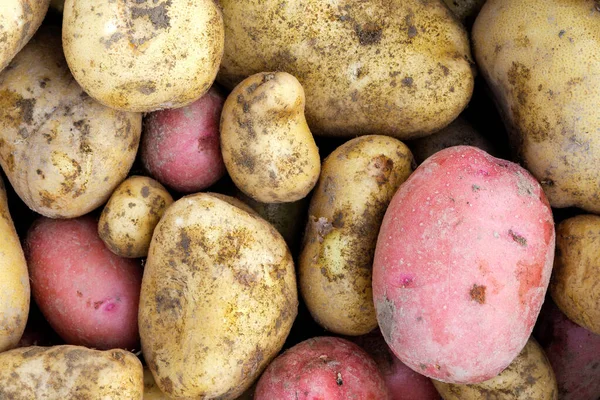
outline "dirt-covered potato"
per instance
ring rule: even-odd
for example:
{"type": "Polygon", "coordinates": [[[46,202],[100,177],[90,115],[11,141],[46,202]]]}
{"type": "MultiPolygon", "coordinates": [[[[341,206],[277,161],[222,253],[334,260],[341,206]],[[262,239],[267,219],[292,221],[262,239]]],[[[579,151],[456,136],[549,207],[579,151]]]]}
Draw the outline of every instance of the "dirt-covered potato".
{"type": "Polygon", "coordinates": [[[125,178],[134,161],[140,138],[141,128],[141,114],[116,111],[100,104],[85,94],[70,74],[62,53],[59,28],[42,28],[23,50],[14,58],[9,67],[0,74],[0,163],[17,194],[33,210],[43,215],[54,218],[73,218],[87,213],[104,203],[118,184],[125,178]]]}
{"type": "MultiPolygon", "coordinates": [[[[18,52],[25,46],[35,33],[41,24],[47,12],[51,0],[3,0],[0,6],[0,72],[4,69],[18,52]]],[[[4,97],[0,94],[0,101],[4,97]]]]}
{"type": "Polygon", "coordinates": [[[30,284],[26,260],[8,208],[7,198],[3,182],[0,176],[0,352],[16,347],[24,331],[28,318],[30,302],[30,284]]]}
{"type": "Polygon", "coordinates": [[[214,80],[222,58],[224,42],[224,30],[221,12],[214,0],[137,0],[93,1],[65,0],[63,15],[63,43],[66,58],[74,77],[89,95],[106,105],[120,110],[146,112],[160,109],[180,107],[195,101],[208,91],[214,80]]]}
{"type": "Polygon", "coordinates": [[[98,224],[99,236],[110,250],[120,256],[133,258],[146,257],[154,229],[165,210],[173,201],[172,197],[164,187],[152,178],[140,176],[131,176],[122,183],[113,193],[103,210],[98,224]]]}
{"type": "Polygon", "coordinates": [[[494,378],[480,383],[471,385],[451,384],[433,380],[434,385],[444,400],[487,400],[491,399],[502,400],[558,400],[558,393],[557,384],[553,370],[542,348],[534,339],[531,337],[523,349],[510,365],[494,378]]]}
{"type": "Polygon", "coordinates": [[[600,216],[592,215],[580,215],[563,221],[556,228],[556,255],[550,289],[553,300],[569,319],[600,336],[600,216]]]}
{"type": "Polygon", "coordinates": [[[78,346],[63,345],[51,347],[23,347],[0,354],[0,398],[18,400],[45,399],[100,399],[123,400],[143,400],[143,370],[141,362],[132,353],[117,349],[100,351],[78,346]]]}
{"type": "Polygon", "coordinates": [[[304,115],[305,96],[303,88],[295,77],[286,73],[257,73],[238,84],[225,101],[221,118],[221,148],[226,168],[236,186],[246,194],[258,201],[266,203],[291,202],[304,198],[316,184],[320,171],[320,159],[317,147],[304,115]]]}
{"type": "Polygon", "coordinates": [[[257,215],[251,214],[214,196],[201,193],[179,199],[168,208],[156,228],[152,239],[143,277],[139,314],[139,322],[143,354],[160,390],[172,397],[185,397],[234,399],[250,387],[282,347],[297,313],[297,292],[293,260],[282,237],[273,227],[257,215]]]}
{"type": "Polygon", "coordinates": [[[334,2],[315,0],[221,0],[227,40],[218,81],[231,88],[248,76],[263,71],[284,71],[296,76],[306,91],[306,114],[309,125],[315,134],[346,137],[374,133],[406,139],[425,135],[439,130],[455,119],[466,106],[471,96],[474,84],[468,38],[465,30],[441,1],[399,0],[342,0],[334,2]]]}
{"type": "Polygon", "coordinates": [[[598,0],[567,1],[563,0],[488,0],[477,17],[473,30],[474,50],[478,65],[494,94],[512,141],[512,147],[524,165],[541,183],[552,206],[557,208],[575,206],[593,213],[600,213],[600,194],[598,178],[598,166],[600,162],[600,73],[600,6],[598,0]]]}
{"type": "Polygon", "coordinates": [[[305,302],[314,319],[325,328],[335,333],[349,335],[360,335],[368,333],[377,326],[377,322],[372,293],[371,280],[373,257],[379,228],[389,202],[398,188],[412,172],[413,157],[410,151],[402,142],[390,137],[375,135],[368,135],[348,141],[328,156],[324,162],[319,183],[311,199],[308,222],[299,263],[299,285],[305,302]]]}

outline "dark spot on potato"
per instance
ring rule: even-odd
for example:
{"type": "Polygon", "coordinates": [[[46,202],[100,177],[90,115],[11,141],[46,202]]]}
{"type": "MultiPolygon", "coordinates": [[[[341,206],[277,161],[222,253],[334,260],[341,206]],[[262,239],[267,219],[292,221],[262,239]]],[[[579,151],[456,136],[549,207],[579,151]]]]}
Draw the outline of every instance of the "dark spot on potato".
{"type": "Polygon", "coordinates": [[[100,43],[104,44],[105,48],[108,49],[115,43],[121,39],[124,36],[122,32],[115,32],[107,39],[102,38],[100,39],[100,43]]]}
{"type": "Polygon", "coordinates": [[[82,297],[83,296],[82,292],[78,290],[77,292],[76,292],[78,297],[82,297]]]}
{"type": "Polygon", "coordinates": [[[36,103],[36,99],[27,99],[21,98],[16,102],[16,106],[21,109],[21,115],[22,121],[29,125],[33,124],[33,110],[36,103]]]}
{"type": "Polygon", "coordinates": [[[510,231],[508,232],[512,239],[520,245],[524,247],[528,246],[527,245],[527,241],[526,238],[516,233],[512,230],[508,230],[510,231]]]}
{"type": "Polygon", "coordinates": [[[171,0],[162,3],[156,6],[152,7],[131,7],[131,13],[132,19],[140,18],[144,17],[148,17],[155,29],[165,29],[170,27],[170,18],[168,14],[168,9],[171,5],[171,0]]]}
{"type": "Polygon", "coordinates": [[[338,386],[342,386],[343,384],[342,376],[340,372],[338,372],[336,376],[336,383],[338,386]]]}
{"type": "Polygon", "coordinates": [[[391,337],[394,327],[394,322],[395,306],[388,298],[384,298],[383,301],[376,302],[376,306],[377,318],[380,328],[382,334],[385,339],[388,343],[392,342],[392,337],[391,337]]]}
{"type": "Polygon", "coordinates": [[[344,215],[342,211],[336,211],[334,214],[333,218],[332,225],[334,228],[343,228],[344,226],[344,219],[343,221],[344,215]]]}
{"type": "Polygon", "coordinates": [[[562,38],[566,32],[565,30],[560,30],[559,35],[558,33],[559,38],[562,38]]]}
{"type": "Polygon", "coordinates": [[[190,246],[191,244],[191,240],[186,231],[182,229],[180,232],[180,240],[179,245],[184,252],[187,258],[189,256],[191,252],[190,246]]]}
{"type": "Polygon", "coordinates": [[[486,298],[486,286],[474,284],[473,285],[470,291],[470,298],[476,302],[480,304],[485,304],[486,298]]]}
{"type": "Polygon", "coordinates": [[[247,359],[244,363],[242,367],[242,377],[247,378],[245,377],[253,376],[259,369],[262,365],[264,359],[264,355],[262,349],[257,347],[251,355],[247,359]]]}
{"type": "Polygon", "coordinates": [[[147,186],[143,186],[141,190],[141,195],[145,198],[147,198],[149,195],[149,187],[147,186]]]}
{"type": "Polygon", "coordinates": [[[412,77],[407,77],[402,80],[402,85],[406,87],[411,87],[413,85],[414,81],[412,77]]]}
{"type": "Polygon", "coordinates": [[[472,185],[472,190],[473,192],[477,192],[481,189],[480,186],[479,186],[475,184],[472,185]]]}
{"type": "Polygon", "coordinates": [[[105,301],[97,301],[93,303],[93,305],[94,309],[98,309],[104,302],[105,301]]]}
{"type": "Polygon", "coordinates": [[[376,157],[371,160],[371,165],[375,168],[375,172],[374,176],[378,185],[380,186],[388,183],[391,174],[394,166],[393,160],[387,157],[382,154],[376,157]]]}
{"type": "Polygon", "coordinates": [[[410,25],[408,28],[408,37],[411,38],[415,38],[413,37],[417,36],[418,32],[415,26],[414,25],[410,25]]]}
{"type": "Polygon", "coordinates": [[[160,379],[160,384],[161,382],[160,388],[164,393],[169,394],[173,392],[173,385],[172,381],[169,377],[165,377],[160,379]]]}
{"type": "Polygon", "coordinates": [[[355,32],[358,37],[360,45],[366,46],[379,43],[381,41],[382,33],[382,29],[377,24],[373,23],[368,23],[362,26],[360,25],[355,25],[355,32]]]}
{"type": "Polygon", "coordinates": [[[321,217],[317,219],[313,216],[311,216],[311,220],[314,222],[319,243],[323,243],[325,237],[333,230],[333,226],[331,222],[325,217],[321,217]]]}

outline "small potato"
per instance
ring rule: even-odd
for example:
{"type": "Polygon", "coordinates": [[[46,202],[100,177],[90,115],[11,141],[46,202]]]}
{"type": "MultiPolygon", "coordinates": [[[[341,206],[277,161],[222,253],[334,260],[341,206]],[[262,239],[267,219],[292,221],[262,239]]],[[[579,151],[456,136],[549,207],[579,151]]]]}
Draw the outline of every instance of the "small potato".
{"type": "Polygon", "coordinates": [[[469,385],[451,384],[433,380],[434,385],[444,400],[486,400],[490,399],[507,400],[517,399],[530,400],[558,400],[558,389],[554,373],[546,355],[535,339],[530,338],[524,348],[508,367],[495,377],[479,384],[469,385]]]}
{"type": "Polygon", "coordinates": [[[224,162],[228,172],[236,186],[246,194],[259,202],[268,203],[292,202],[306,197],[315,185],[320,174],[320,161],[318,149],[306,121],[304,114],[305,100],[303,88],[294,76],[286,73],[278,72],[256,74],[244,80],[231,92],[225,103],[221,119],[221,144],[224,162]]]}
{"type": "Polygon", "coordinates": [[[101,214],[98,226],[98,232],[100,237],[111,251],[119,256],[133,258],[146,257],[154,229],[167,207],[172,203],[173,199],[166,189],[155,180],[147,177],[133,176],[123,182],[113,193],[101,214]]]}
{"type": "Polygon", "coordinates": [[[409,149],[399,140],[387,136],[369,135],[353,139],[339,147],[327,157],[323,164],[321,177],[310,202],[309,217],[299,263],[299,283],[303,298],[314,319],[325,328],[335,333],[349,335],[363,335],[373,330],[378,325],[373,301],[371,283],[373,257],[379,228],[389,202],[400,185],[408,178],[412,171],[413,158],[409,149]]]}
{"type": "Polygon", "coordinates": [[[555,303],[569,319],[600,336],[600,216],[590,215],[580,215],[563,221],[556,228],[557,240],[557,250],[551,282],[550,292],[555,303]]]}
{"type": "Polygon", "coordinates": [[[47,399],[73,400],[80,399],[142,400],[144,387],[142,363],[132,353],[117,349],[100,351],[78,346],[63,345],[52,347],[27,347],[15,349],[0,354],[0,398],[16,400],[47,399]]]}

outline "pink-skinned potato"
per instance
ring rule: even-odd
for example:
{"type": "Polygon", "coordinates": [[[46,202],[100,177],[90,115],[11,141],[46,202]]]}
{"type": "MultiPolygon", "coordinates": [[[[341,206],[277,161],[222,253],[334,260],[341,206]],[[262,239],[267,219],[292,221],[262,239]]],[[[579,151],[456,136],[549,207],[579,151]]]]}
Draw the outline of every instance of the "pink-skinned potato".
{"type": "Polygon", "coordinates": [[[527,171],[516,164],[492,157],[482,150],[468,146],[455,146],[438,152],[426,160],[397,191],[387,210],[378,237],[373,268],[373,292],[379,326],[386,341],[396,356],[413,370],[435,379],[450,383],[478,383],[495,376],[508,366],[524,347],[536,321],[548,287],[554,255],[555,237],[552,213],[541,187],[527,171]]]}
{"type": "Polygon", "coordinates": [[[373,359],[362,349],[357,345],[345,339],[325,336],[308,339],[289,349],[273,361],[265,371],[258,382],[253,400],[315,400],[319,399],[336,400],[389,400],[389,393],[384,381],[373,359]]]}
{"type": "Polygon", "coordinates": [[[144,166],[152,176],[162,184],[180,192],[188,193],[197,192],[209,187],[220,179],[225,173],[225,168],[220,149],[219,138],[219,127],[221,112],[226,98],[213,86],[207,93],[198,100],[185,107],[158,111],[149,114],[145,117],[141,148],[141,156],[144,166]]]}
{"type": "Polygon", "coordinates": [[[142,269],[138,261],[117,256],[108,249],[97,234],[97,222],[88,216],[75,219],[61,220],[41,218],[33,224],[27,234],[26,243],[26,253],[29,269],[33,296],[41,311],[52,327],[68,344],[79,345],[101,349],[123,348],[128,349],[139,349],[139,340],[137,316],[142,274],[142,269]]]}

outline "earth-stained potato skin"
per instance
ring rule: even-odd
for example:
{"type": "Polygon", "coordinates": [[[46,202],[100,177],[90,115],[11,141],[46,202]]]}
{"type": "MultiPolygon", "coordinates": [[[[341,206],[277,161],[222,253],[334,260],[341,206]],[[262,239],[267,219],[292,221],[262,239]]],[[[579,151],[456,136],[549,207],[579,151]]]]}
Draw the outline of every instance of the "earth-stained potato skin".
{"type": "Polygon", "coordinates": [[[3,181],[0,177],[0,352],[16,347],[25,329],[29,313],[30,299],[30,284],[26,260],[8,208],[7,199],[3,181]]]}
{"type": "Polygon", "coordinates": [[[147,112],[168,108],[182,107],[198,99],[208,91],[214,80],[222,58],[224,42],[224,28],[221,12],[215,0],[152,0],[88,2],[76,0],[65,0],[63,14],[63,45],[66,58],[74,77],[90,96],[110,107],[126,111],[147,112]]]}
{"type": "Polygon", "coordinates": [[[557,241],[555,262],[550,287],[550,292],[555,303],[570,320],[600,336],[600,216],[592,215],[580,215],[563,221],[556,228],[557,241]]]}
{"type": "Polygon", "coordinates": [[[298,264],[300,289],[304,300],[313,318],[330,332],[347,335],[363,335],[373,330],[377,325],[371,285],[372,262],[379,228],[389,202],[400,185],[406,180],[413,170],[413,157],[409,149],[400,141],[390,137],[375,135],[368,135],[350,140],[338,148],[324,160],[320,180],[312,196],[308,213],[308,221],[303,245],[298,264]]]}
{"type": "Polygon", "coordinates": [[[477,17],[473,30],[474,51],[480,70],[491,88],[510,135],[513,149],[526,168],[540,181],[552,206],[557,208],[575,206],[593,213],[600,213],[600,197],[597,168],[600,163],[600,83],[600,4],[594,0],[534,0],[530,1],[508,0],[488,0],[477,17]]]}
{"type": "Polygon", "coordinates": [[[0,398],[18,400],[45,399],[69,399],[92,400],[102,399],[121,400],[143,400],[143,366],[136,356],[129,352],[118,349],[103,351],[94,350],[79,346],[62,345],[50,347],[40,347],[36,346],[19,348],[0,354],[0,362],[3,367],[0,371],[0,398]]]}
{"type": "Polygon", "coordinates": [[[111,251],[120,256],[132,258],[146,257],[154,229],[167,207],[173,202],[173,198],[161,184],[152,178],[140,176],[131,176],[118,186],[111,196],[101,214],[98,226],[99,236],[111,251]]]}
{"type": "Polygon", "coordinates": [[[0,9],[0,72],[8,65],[13,58],[28,42],[33,36],[41,24],[48,10],[50,0],[4,0],[0,9]]]}
{"type": "Polygon", "coordinates": [[[292,258],[282,237],[274,228],[257,215],[251,214],[214,196],[201,193],[181,198],[169,207],[155,229],[145,267],[140,300],[139,323],[143,354],[160,389],[171,397],[188,397],[234,399],[246,390],[281,349],[297,313],[298,304],[295,273],[292,258]]]}
{"type": "Polygon", "coordinates": [[[524,348],[508,367],[495,377],[481,383],[471,385],[451,384],[433,380],[434,385],[444,400],[482,400],[495,399],[544,400],[558,400],[558,390],[555,375],[546,355],[541,346],[531,337],[524,348]]]}
{"type": "Polygon", "coordinates": [[[60,32],[57,28],[43,27],[0,75],[0,163],[17,194],[32,209],[42,215],[53,218],[74,218],[87,213],[104,203],[118,184],[125,178],[135,158],[141,134],[141,114],[117,111],[104,106],[87,96],[72,77],[62,54],[60,32]]]}
{"type": "Polygon", "coordinates": [[[440,0],[343,0],[339,1],[303,0],[221,0],[227,40],[217,81],[231,88],[248,76],[263,71],[285,71],[298,78],[305,90],[307,99],[306,112],[308,123],[315,134],[348,137],[375,133],[405,139],[427,135],[444,127],[457,117],[470,100],[474,83],[471,57],[466,31],[440,0]]]}
{"type": "Polygon", "coordinates": [[[259,202],[268,203],[293,202],[306,197],[318,180],[321,166],[319,152],[304,115],[305,97],[303,88],[294,76],[283,72],[265,73],[254,74],[240,83],[230,94],[225,102],[221,118],[221,149],[226,168],[236,186],[246,194],[259,202]]]}

